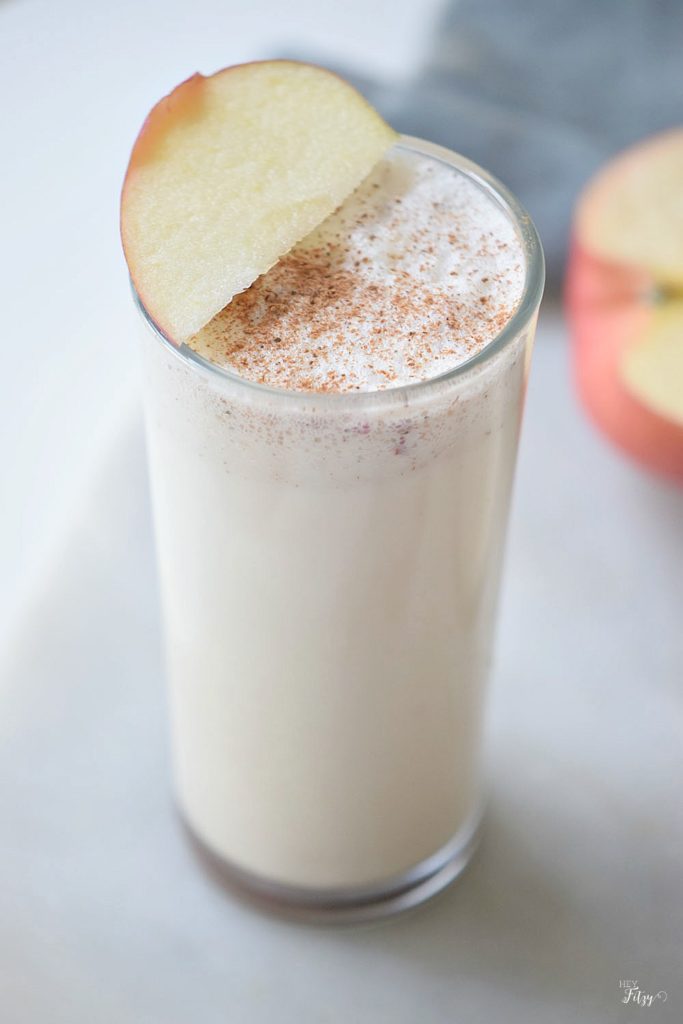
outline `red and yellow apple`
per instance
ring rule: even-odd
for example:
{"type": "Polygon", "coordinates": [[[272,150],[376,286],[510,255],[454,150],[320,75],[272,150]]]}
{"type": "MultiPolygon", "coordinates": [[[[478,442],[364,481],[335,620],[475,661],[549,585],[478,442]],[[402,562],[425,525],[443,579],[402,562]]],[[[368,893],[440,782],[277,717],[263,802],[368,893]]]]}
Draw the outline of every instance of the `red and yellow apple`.
{"type": "Polygon", "coordinates": [[[228,68],[208,77],[195,73],[152,109],[135,143],[124,182],[121,201],[121,231],[124,251],[134,286],[149,315],[172,341],[180,345],[204,327],[236,294],[244,290],[331,213],[356,188],[398,136],[356,90],[338,76],[320,67],[288,61],[266,61],[228,68]]]}
{"type": "Polygon", "coordinates": [[[683,129],[658,136],[628,150],[606,166],[589,184],[580,199],[575,214],[566,288],[567,312],[573,338],[575,372],[580,396],[591,417],[617,445],[651,468],[683,482],[683,129]]]}

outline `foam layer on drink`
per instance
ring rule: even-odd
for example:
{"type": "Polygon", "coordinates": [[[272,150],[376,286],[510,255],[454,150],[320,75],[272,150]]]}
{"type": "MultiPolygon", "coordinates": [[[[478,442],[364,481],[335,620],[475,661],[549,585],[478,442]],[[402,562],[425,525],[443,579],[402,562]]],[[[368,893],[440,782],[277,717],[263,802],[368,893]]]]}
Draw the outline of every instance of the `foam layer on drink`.
{"type": "Polygon", "coordinates": [[[466,361],[492,341],[510,319],[521,298],[525,272],[523,247],[507,215],[481,187],[439,160],[395,148],[339,210],[215,317],[189,344],[206,359],[252,381],[273,387],[303,391],[375,391],[431,379],[466,361]]]}

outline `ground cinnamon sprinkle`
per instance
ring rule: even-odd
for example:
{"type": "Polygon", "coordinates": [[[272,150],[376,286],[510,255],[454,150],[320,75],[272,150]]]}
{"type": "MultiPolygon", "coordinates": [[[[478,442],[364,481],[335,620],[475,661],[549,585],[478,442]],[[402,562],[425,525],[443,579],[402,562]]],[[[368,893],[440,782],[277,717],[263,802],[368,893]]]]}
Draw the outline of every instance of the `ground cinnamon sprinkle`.
{"type": "Polygon", "coordinates": [[[332,217],[229,305],[189,343],[203,356],[255,382],[293,390],[330,391],[378,390],[430,378],[466,360],[493,339],[506,324],[519,301],[523,284],[523,252],[510,222],[484,193],[453,169],[425,157],[394,151],[332,217]]]}

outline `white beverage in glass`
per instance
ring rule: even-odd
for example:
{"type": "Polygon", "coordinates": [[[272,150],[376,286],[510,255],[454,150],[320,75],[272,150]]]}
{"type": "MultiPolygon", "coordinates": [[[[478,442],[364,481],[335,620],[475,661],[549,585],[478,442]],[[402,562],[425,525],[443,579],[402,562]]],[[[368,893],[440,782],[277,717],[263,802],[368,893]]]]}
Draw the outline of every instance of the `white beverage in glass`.
{"type": "Polygon", "coordinates": [[[232,304],[190,344],[177,350],[147,321],[144,326],[148,440],[166,636],[177,797],[181,814],[200,846],[234,883],[277,906],[319,915],[366,918],[415,904],[456,877],[474,849],[482,801],[481,733],[503,549],[527,372],[543,278],[542,253],[531,221],[503,188],[462,157],[418,140],[403,139],[337,213],[232,304]]]}

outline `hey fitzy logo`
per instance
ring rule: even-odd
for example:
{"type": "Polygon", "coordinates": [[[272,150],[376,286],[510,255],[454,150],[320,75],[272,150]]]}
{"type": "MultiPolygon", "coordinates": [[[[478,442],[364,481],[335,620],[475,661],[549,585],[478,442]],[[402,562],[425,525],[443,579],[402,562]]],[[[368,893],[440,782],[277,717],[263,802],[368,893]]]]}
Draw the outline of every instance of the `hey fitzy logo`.
{"type": "Polygon", "coordinates": [[[658,1002],[665,1003],[668,997],[665,991],[661,990],[653,994],[644,992],[640,987],[638,981],[632,980],[620,980],[619,986],[622,991],[622,997],[621,1002],[625,1004],[629,1003],[643,1007],[651,1007],[658,1002]]]}

